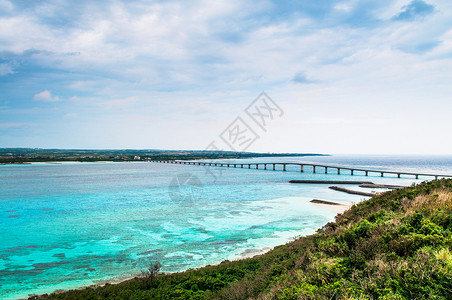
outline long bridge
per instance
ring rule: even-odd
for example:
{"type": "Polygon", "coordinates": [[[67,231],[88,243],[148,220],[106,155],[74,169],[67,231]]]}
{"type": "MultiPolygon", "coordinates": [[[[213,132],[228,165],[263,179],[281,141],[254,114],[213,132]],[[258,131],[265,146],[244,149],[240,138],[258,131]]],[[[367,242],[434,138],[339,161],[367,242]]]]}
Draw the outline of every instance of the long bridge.
{"type": "Polygon", "coordinates": [[[315,173],[320,170],[327,174],[329,170],[336,170],[338,174],[343,174],[343,170],[351,175],[355,175],[356,172],[360,172],[363,175],[368,176],[372,173],[379,174],[382,178],[386,174],[395,174],[399,179],[403,175],[413,176],[418,180],[420,176],[425,177],[433,177],[437,180],[439,178],[452,178],[452,175],[451,175],[416,173],[399,171],[375,170],[369,169],[327,165],[322,164],[302,163],[276,162],[245,163],[208,162],[190,161],[170,160],[151,160],[151,162],[174,164],[195,165],[203,166],[226,167],[255,169],[259,169],[260,165],[263,170],[269,169],[286,171],[288,166],[295,166],[299,168],[300,172],[304,172],[305,167],[311,167],[314,174],[315,173]],[[277,166],[281,166],[278,169],[277,166]]]}

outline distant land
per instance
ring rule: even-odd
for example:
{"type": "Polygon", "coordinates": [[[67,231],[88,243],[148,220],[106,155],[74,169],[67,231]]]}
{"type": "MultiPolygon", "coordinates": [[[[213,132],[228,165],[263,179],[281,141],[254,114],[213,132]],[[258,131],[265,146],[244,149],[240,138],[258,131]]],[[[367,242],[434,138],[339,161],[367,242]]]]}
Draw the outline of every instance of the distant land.
{"type": "Polygon", "coordinates": [[[191,150],[161,150],[157,149],[139,150],[127,149],[119,150],[101,149],[97,150],[67,149],[52,149],[30,148],[0,148],[0,164],[18,164],[38,162],[85,162],[108,161],[120,162],[129,161],[173,160],[217,159],[234,159],[260,157],[282,157],[305,156],[327,156],[326,154],[306,153],[265,153],[245,152],[223,151],[191,150]]]}

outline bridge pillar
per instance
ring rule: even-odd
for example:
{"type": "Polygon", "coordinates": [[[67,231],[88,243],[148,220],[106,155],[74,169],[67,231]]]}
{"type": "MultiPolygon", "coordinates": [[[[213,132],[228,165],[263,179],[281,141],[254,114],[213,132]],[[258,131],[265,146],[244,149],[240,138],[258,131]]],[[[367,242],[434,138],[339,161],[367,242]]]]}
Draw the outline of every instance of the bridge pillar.
{"type": "Polygon", "coordinates": [[[301,165],[300,166],[300,172],[303,172],[304,171],[303,168],[305,166],[301,165]]]}
{"type": "Polygon", "coordinates": [[[401,174],[399,173],[397,175],[399,179],[401,176],[401,174]]]}
{"type": "Polygon", "coordinates": [[[354,170],[352,168],[351,173],[351,175],[354,175],[354,170]]]}
{"type": "Polygon", "coordinates": [[[368,171],[365,171],[365,176],[368,176],[368,171]]]}
{"type": "Polygon", "coordinates": [[[283,164],[283,171],[286,171],[286,164],[283,164]]]}
{"type": "Polygon", "coordinates": [[[337,168],[337,174],[340,175],[340,168],[337,168]]]}
{"type": "Polygon", "coordinates": [[[313,173],[316,173],[316,166],[313,166],[313,173]]]}
{"type": "Polygon", "coordinates": [[[435,176],[435,180],[438,180],[438,176],[435,176]]]}
{"type": "Polygon", "coordinates": [[[415,178],[418,179],[419,179],[419,175],[415,175],[415,178]]]}
{"type": "Polygon", "coordinates": [[[236,168],[236,164],[234,164],[234,168],[236,168]]]}
{"type": "Polygon", "coordinates": [[[264,170],[268,169],[267,168],[267,164],[264,164],[264,170]]]}
{"type": "Polygon", "coordinates": [[[250,169],[251,168],[251,164],[248,164],[248,168],[250,169]]]}
{"type": "Polygon", "coordinates": [[[241,164],[241,168],[243,168],[243,164],[241,164]]]}
{"type": "Polygon", "coordinates": [[[384,172],[381,172],[381,177],[384,177],[384,172]]]}
{"type": "Polygon", "coordinates": [[[328,167],[325,167],[325,174],[329,173],[328,172],[328,167]]]}
{"type": "Polygon", "coordinates": [[[275,170],[275,165],[277,164],[273,164],[273,170],[275,170]]]}

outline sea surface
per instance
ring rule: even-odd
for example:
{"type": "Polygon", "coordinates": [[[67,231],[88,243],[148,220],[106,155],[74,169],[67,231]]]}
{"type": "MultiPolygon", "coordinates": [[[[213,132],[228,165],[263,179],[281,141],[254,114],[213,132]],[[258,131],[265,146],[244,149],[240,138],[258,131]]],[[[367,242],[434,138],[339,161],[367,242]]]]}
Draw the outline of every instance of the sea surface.
{"type": "MultiPolygon", "coordinates": [[[[88,285],[121,280],[138,274],[153,262],[158,260],[163,266],[163,272],[174,272],[254,255],[268,250],[302,235],[312,234],[327,222],[334,220],[335,212],[309,202],[312,198],[350,204],[359,202],[368,197],[346,194],[328,189],[329,185],[303,184],[289,184],[291,179],[341,180],[363,180],[389,184],[408,185],[432,179],[403,176],[399,179],[393,175],[382,178],[377,174],[366,177],[361,174],[338,174],[334,169],[327,174],[320,167],[316,175],[307,167],[302,174],[297,167],[289,167],[287,171],[238,168],[222,168],[141,162],[119,163],[73,163],[18,165],[0,165],[0,299],[25,298],[32,294],[50,293],[56,290],[82,287],[88,285]]],[[[334,165],[367,167],[371,169],[429,173],[452,174],[452,156],[347,156],[265,158],[238,160],[232,162],[314,162],[334,165]]],[[[347,185],[356,190],[371,190],[347,185]]]]}

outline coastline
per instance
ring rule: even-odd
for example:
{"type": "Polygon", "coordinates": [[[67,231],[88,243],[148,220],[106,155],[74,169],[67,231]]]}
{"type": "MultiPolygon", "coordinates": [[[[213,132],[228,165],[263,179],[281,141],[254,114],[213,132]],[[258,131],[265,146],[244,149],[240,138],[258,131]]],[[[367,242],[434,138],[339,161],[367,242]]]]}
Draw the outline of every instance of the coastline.
{"type": "Polygon", "coordinates": [[[348,210],[348,209],[353,206],[351,205],[339,203],[334,203],[329,204],[325,203],[316,203],[310,202],[312,203],[319,207],[321,207],[324,209],[334,212],[338,214],[341,214],[348,210]]]}
{"type": "MultiPolygon", "coordinates": [[[[47,294],[57,293],[55,294],[63,293],[70,290],[82,290],[91,287],[102,287],[106,285],[115,285],[124,283],[132,280],[140,276],[140,272],[135,274],[118,276],[107,279],[95,280],[92,284],[84,285],[77,287],[66,289],[57,289],[51,292],[40,294],[28,294],[28,297],[24,298],[11,298],[13,299],[26,300],[33,296],[37,296],[34,300],[45,299],[47,294]]],[[[295,240],[301,237],[308,236],[309,234],[305,235],[297,235],[290,238],[287,238],[285,242],[272,247],[252,248],[247,249],[238,254],[234,255],[235,257],[230,261],[236,261],[248,259],[266,254],[275,248],[295,240]]],[[[336,216],[343,213],[353,205],[351,205],[330,201],[322,201],[325,203],[318,203],[310,201],[313,205],[337,214],[336,216]]],[[[215,266],[221,264],[222,261],[215,263],[207,263],[193,269],[199,269],[210,265],[215,266]]],[[[184,272],[190,269],[188,269],[176,272],[164,272],[164,274],[171,274],[184,272]]]]}

